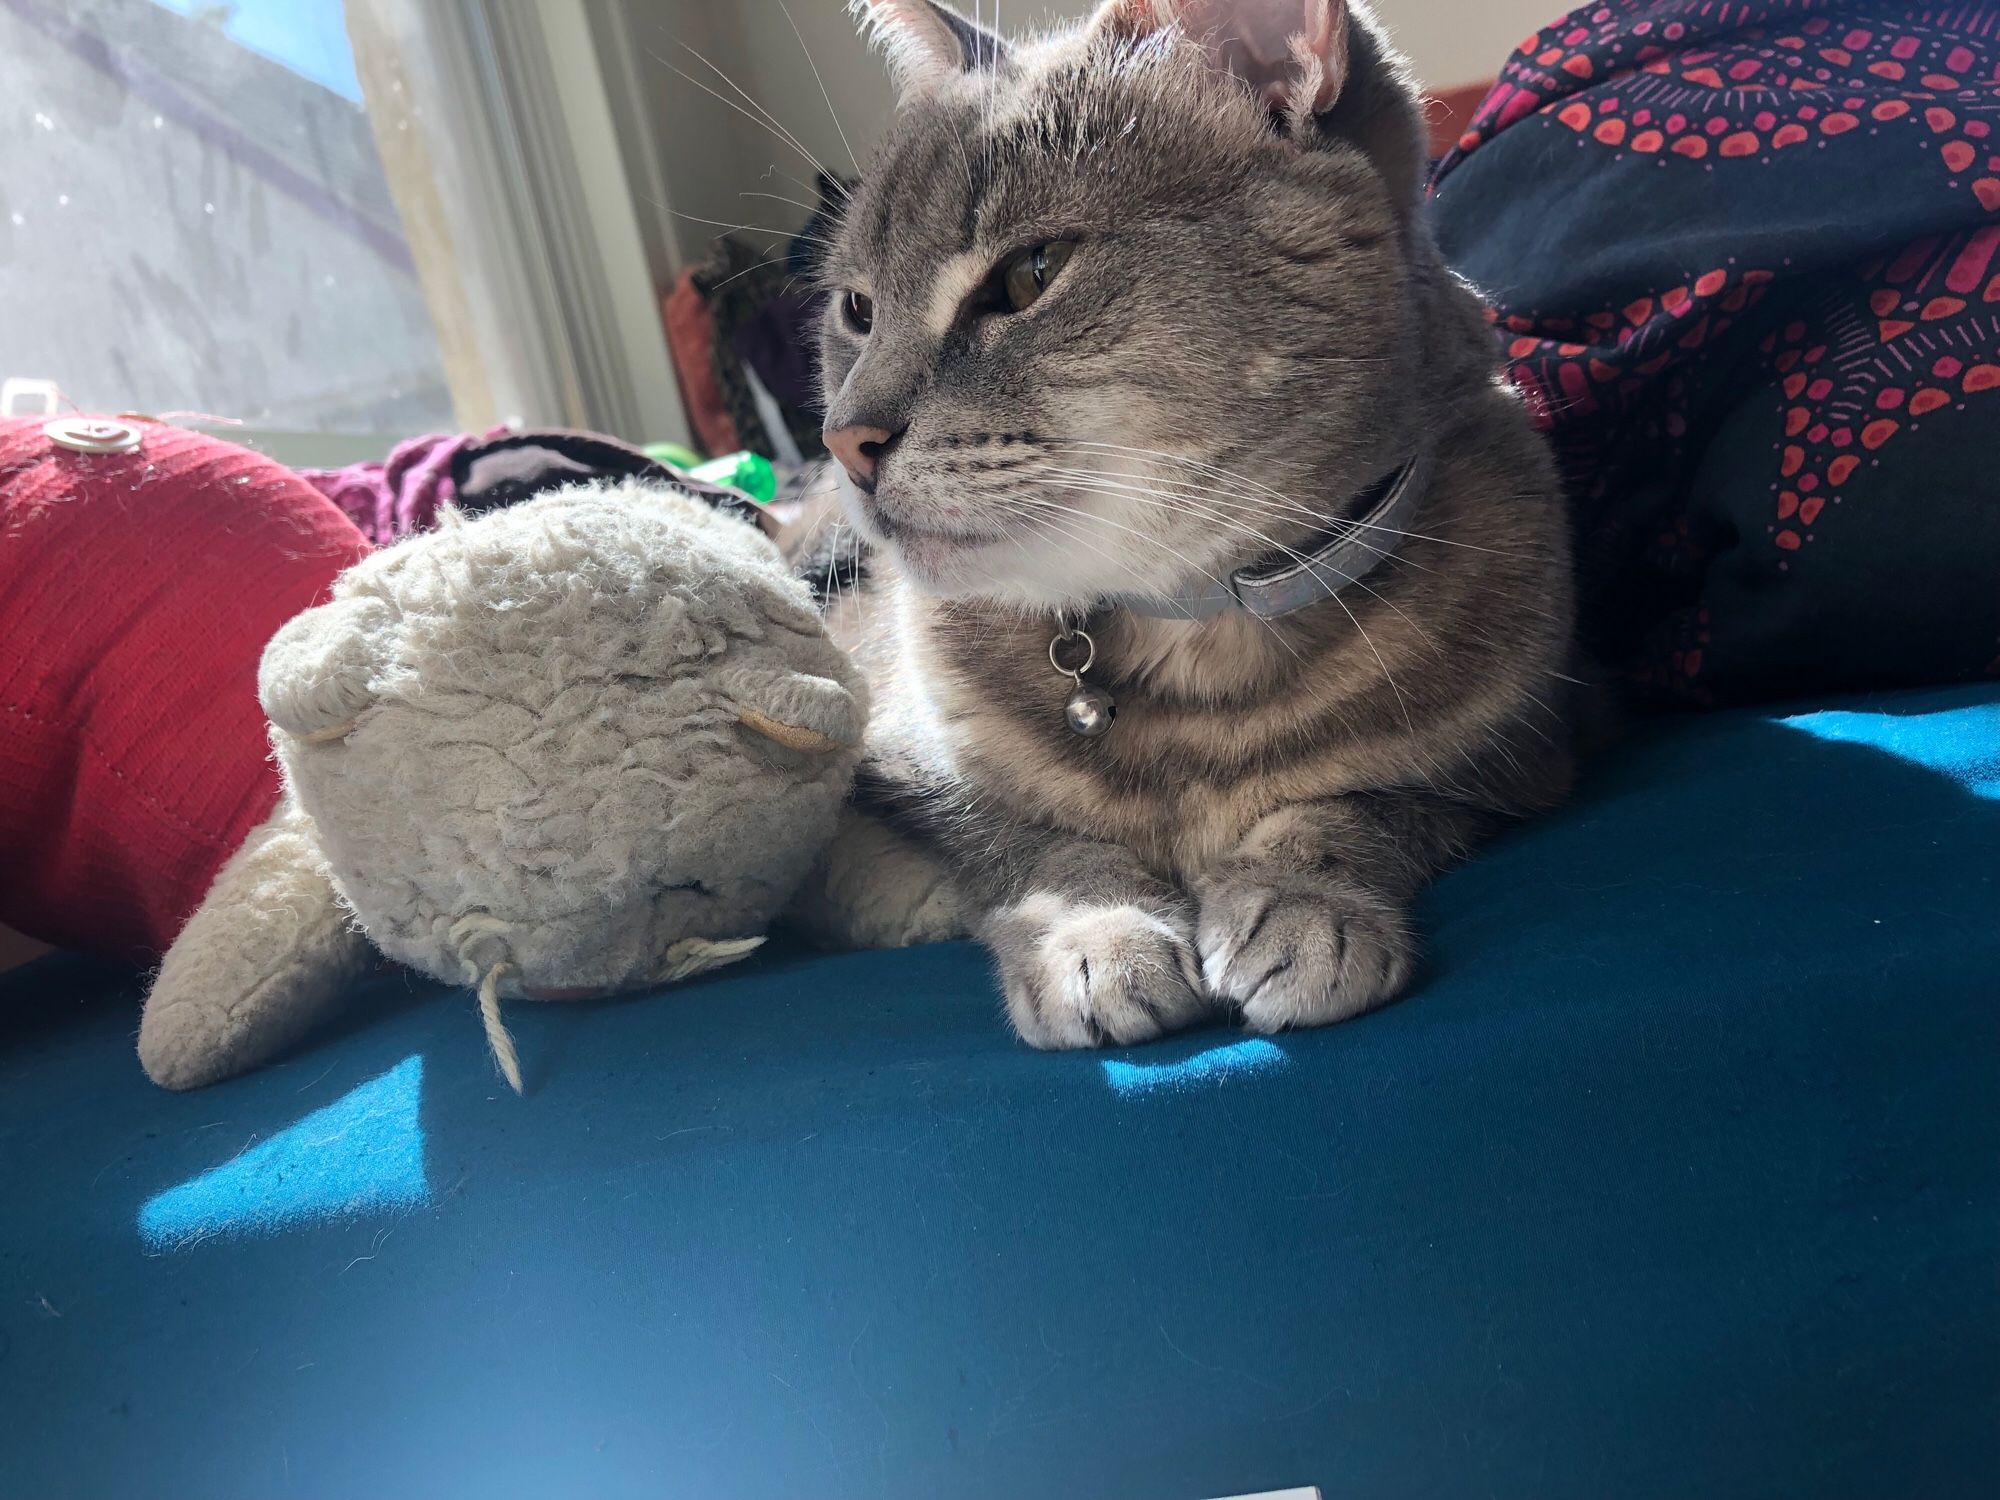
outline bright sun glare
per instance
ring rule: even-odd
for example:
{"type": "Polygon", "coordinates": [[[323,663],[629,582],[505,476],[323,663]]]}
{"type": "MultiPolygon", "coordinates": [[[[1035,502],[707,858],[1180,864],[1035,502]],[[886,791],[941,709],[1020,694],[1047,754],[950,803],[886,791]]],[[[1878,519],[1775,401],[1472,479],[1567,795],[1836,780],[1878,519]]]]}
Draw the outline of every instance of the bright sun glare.
{"type": "Polygon", "coordinates": [[[182,1250],[209,1238],[269,1235],[300,1225],[329,1219],[421,1207],[430,1201],[419,1108],[423,1077],[423,1057],[417,1054],[233,1158],[148,1200],[139,1211],[137,1228],[149,1251],[182,1250]]]}

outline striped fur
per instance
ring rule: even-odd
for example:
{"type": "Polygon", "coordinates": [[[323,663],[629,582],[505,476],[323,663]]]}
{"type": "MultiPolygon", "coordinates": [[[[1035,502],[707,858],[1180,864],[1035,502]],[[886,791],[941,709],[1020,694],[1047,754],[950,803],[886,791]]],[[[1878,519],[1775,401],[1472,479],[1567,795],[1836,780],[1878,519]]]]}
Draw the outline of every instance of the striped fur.
{"type": "MultiPolygon", "coordinates": [[[[1097,24],[1002,49],[912,101],[839,225],[825,270],[830,285],[871,296],[876,318],[865,336],[831,311],[823,344],[830,425],[859,421],[900,434],[870,495],[848,487],[843,503],[868,559],[832,618],[872,681],[876,706],[863,803],[893,829],[933,917],[939,866],[961,891],[965,923],[993,947],[1011,1017],[1026,1040],[1050,1047],[1136,1041],[1225,1011],[1264,1031],[1339,1019],[1393,996],[1413,972],[1408,900],[1500,823],[1553,806],[1569,786],[1570,590],[1567,529],[1551,463],[1516,400],[1493,376],[1491,344],[1474,297],[1444,270],[1417,213],[1421,130],[1413,92],[1365,11],[1350,7],[1343,87],[1323,115],[1283,109],[1216,68],[1217,47],[1097,24]],[[1412,532],[1361,586],[1283,620],[1158,621],[1097,605],[1107,595],[1171,587],[1316,536],[1365,485],[1425,444],[1438,460],[1412,532]],[[1025,312],[938,317],[937,275],[1055,237],[1078,244],[1060,278],[1025,312]],[[1068,686],[1046,659],[1059,609],[1086,612],[1120,717],[1104,739],[1079,740],[1062,721],[1068,686]]],[[[877,830],[863,840],[880,878],[830,880],[849,894],[814,911],[829,935],[881,941],[897,927],[880,909],[901,884],[877,830]]]]}

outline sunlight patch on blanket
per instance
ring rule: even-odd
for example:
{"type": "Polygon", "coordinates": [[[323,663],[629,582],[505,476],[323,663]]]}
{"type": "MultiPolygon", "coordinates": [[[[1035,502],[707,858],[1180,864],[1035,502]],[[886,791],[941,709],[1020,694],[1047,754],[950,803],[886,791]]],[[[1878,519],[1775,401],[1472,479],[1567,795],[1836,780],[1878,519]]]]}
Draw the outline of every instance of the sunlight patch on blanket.
{"type": "Polygon", "coordinates": [[[423,1057],[415,1054],[393,1068],[229,1160],[148,1200],[139,1211],[137,1230],[150,1251],[187,1249],[205,1239],[271,1235],[312,1222],[420,1207],[430,1201],[420,1115],[423,1057]]]}
{"type": "Polygon", "coordinates": [[[1975,796],[2000,800],[2000,704],[1987,703],[1919,714],[1834,710],[1801,714],[1779,720],[1785,727],[1825,741],[1869,746],[1952,779],[1975,796]]]}
{"type": "Polygon", "coordinates": [[[1285,1053],[1274,1043],[1259,1037],[1206,1048],[1176,1061],[1138,1062],[1106,1058],[1100,1064],[1107,1082],[1119,1095],[1134,1096],[1163,1092],[1186,1092],[1211,1087],[1231,1078],[1267,1071],[1285,1063],[1285,1053]]]}

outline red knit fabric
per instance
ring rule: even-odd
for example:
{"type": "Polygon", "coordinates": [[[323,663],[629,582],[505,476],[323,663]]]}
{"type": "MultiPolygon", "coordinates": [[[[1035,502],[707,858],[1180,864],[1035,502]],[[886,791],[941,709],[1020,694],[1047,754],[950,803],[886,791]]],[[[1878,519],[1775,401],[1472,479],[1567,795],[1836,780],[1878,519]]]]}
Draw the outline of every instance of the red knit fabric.
{"type": "Polygon", "coordinates": [[[730,454],[742,446],[715,371],[715,330],[713,314],[692,270],[683,274],[661,303],[670,352],[688,418],[697,443],[713,455],[730,454]]]}
{"type": "Polygon", "coordinates": [[[60,448],[31,420],[0,420],[0,922],[48,941],[149,962],[165,951],[228,857],[274,805],[278,787],[254,685],[262,648],[282,622],[323,598],[336,574],[370,550],[363,536],[335,505],[289,471],[255,453],[172,426],[142,423],[142,447],[124,455],[84,455],[60,448]]]}

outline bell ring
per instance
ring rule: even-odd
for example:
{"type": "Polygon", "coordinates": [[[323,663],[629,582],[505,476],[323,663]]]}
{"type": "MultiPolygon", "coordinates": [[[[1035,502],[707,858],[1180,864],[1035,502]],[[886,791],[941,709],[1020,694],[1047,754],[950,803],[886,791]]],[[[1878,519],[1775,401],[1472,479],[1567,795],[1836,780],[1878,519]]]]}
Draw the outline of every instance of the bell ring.
{"type": "Polygon", "coordinates": [[[1116,704],[1111,694],[1083,679],[1094,664],[1096,655],[1095,641],[1087,631],[1062,620],[1049,648],[1050,664],[1057,672],[1071,680],[1073,691],[1065,706],[1065,718],[1068,728],[1080,737],[1097,739],[1109,730],[1116,715],[1116,704]]]}
{"type": "Polygon", "coordinates": [[[1110,729],[1116,716],[1116,704],[1111,694],[1094,685],[1079,682],[1064,708],[1068,728],[1081,737],[1094,739],[1103,735],[1110,729]]]}

